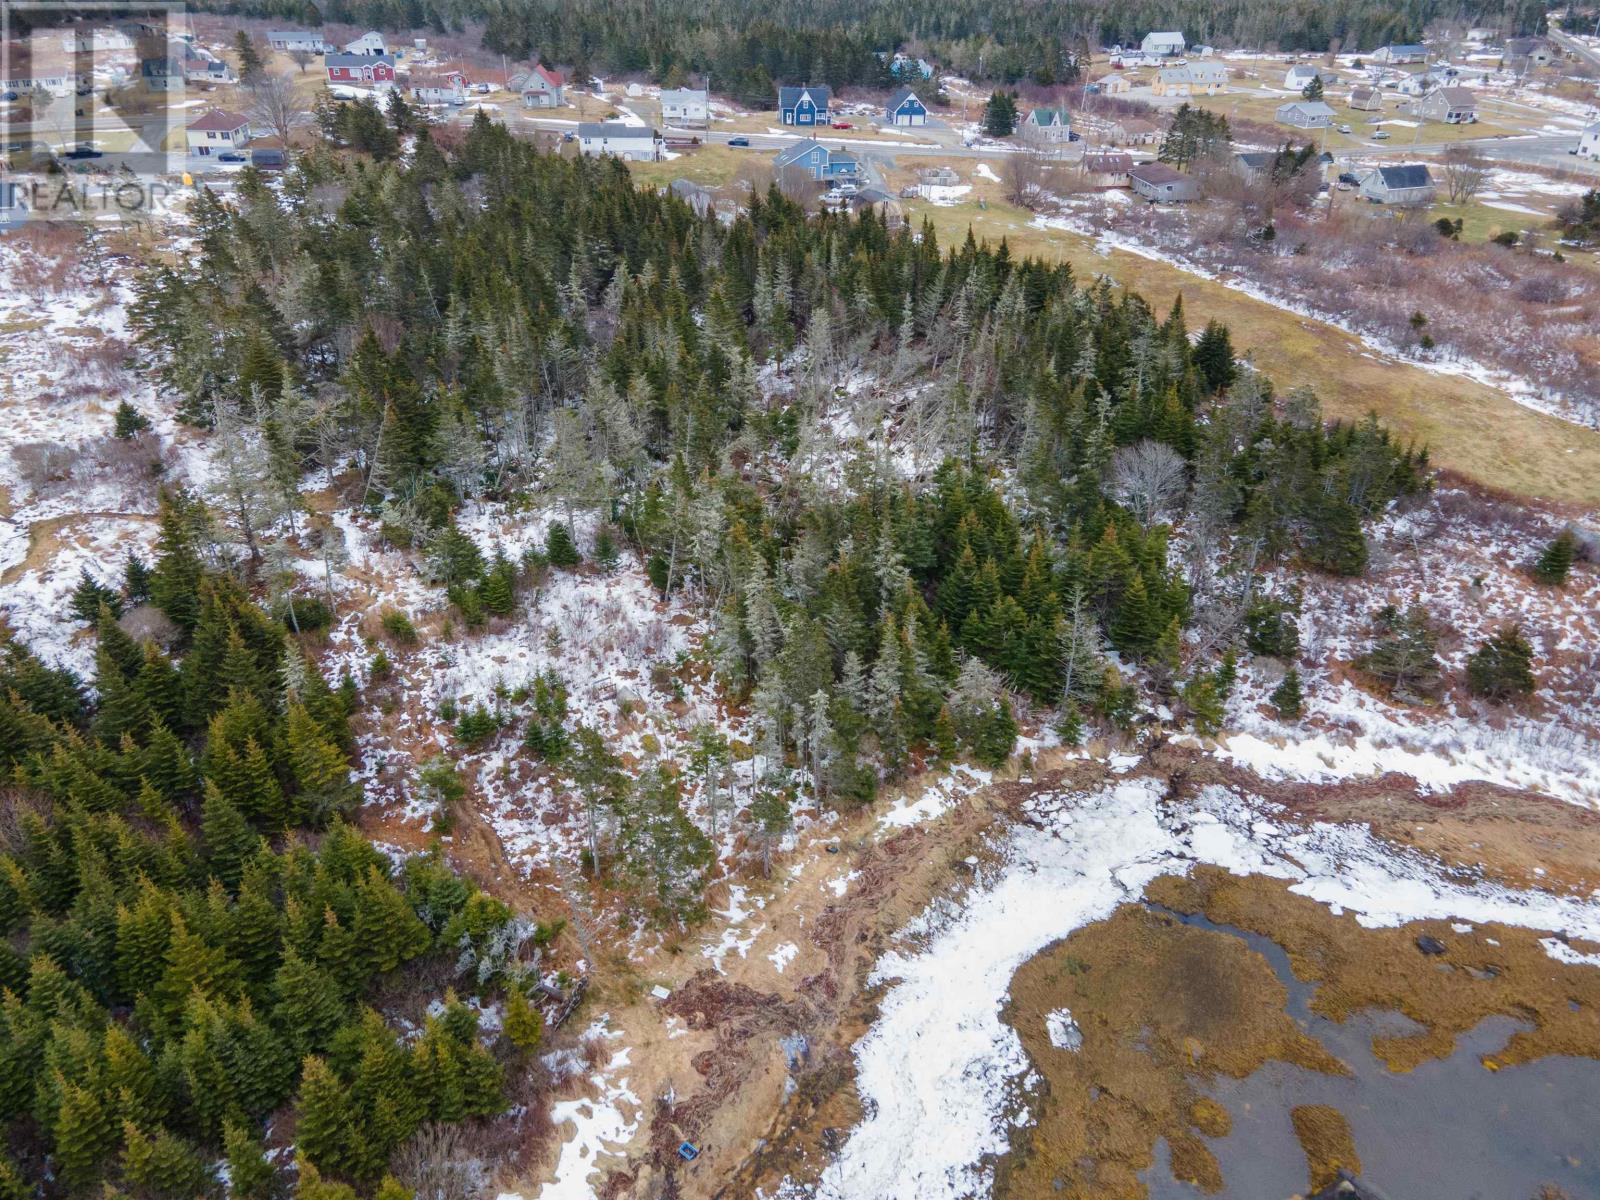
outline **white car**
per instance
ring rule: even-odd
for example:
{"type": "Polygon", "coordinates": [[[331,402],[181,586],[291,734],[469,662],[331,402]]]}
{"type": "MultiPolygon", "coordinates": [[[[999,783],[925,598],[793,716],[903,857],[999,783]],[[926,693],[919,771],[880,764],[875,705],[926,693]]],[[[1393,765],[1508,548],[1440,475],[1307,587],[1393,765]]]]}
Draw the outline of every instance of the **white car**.
{"type": "Polygon", "coordinates": [[[1348,135],[1353,133],[1352,127],[1348,124],[1342,124],[1338,126],[1338,132],[1348,135]]]}

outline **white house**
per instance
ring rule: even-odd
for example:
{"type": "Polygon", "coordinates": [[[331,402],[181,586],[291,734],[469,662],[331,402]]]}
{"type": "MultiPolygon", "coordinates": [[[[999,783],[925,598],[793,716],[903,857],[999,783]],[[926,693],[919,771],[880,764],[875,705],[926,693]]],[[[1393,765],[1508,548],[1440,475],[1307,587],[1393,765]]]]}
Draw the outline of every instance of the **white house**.
{"type": "Polygon", "coordinates": [[[343,47],[343,53],[354,55],[362,55],[381,56],[389,53],[383,35],[376,31],[369,31],[343,47]]]}
{"type": "Polygon", "coordinates": [[[269,46],[274,50],[286,53],[305,52],[316,54],[326,53],[330,48],[329,44],[320,33],[299,30],[289,31],[269,31],[267,38],[269,46]]]}
{"type": "Polygon", "coordinates": [[[1337,75],[1309,65],[1301,64],[1290,67],[1285,76],[1284,84],[1285,88],[1296,91],[1303,91],[1315,79],[1319,79],[1326,85],[1337,82],[1337,75]]]}
{"type": "Polygon", "coordinates": [[[1421,96],[1425,95],[1434,88],[1443,84],[1443,78],[1428,72],[1403,76],[1398,85],[1398,90],[1401,94],[1409,96],[1421,96]]]}
{"type": "Polygon", "coordinates": [[[134,40],[124,30],[109,28],[80,28],[71,33],[62,36],[62,48],[69,54],[89,54],[130,50],[134,48],[134,40]]]}
{"type": "Polygon", "coordinates": [[[1184,54],[1186,43],[1183,33],[1178,31],[1147,33],[1141,43],[1141,53],[1152,56],[1175,57],[1184,54]]]}
{"type": "Polygon", "coordinates": [[[1585,128],[1582,132],[1576,152],[1579,157],[1591,159],[1600,159],[1600,123],[1596,123],[1585,128]]]}
{"type": "Polygon", "coordinates": [[[1426,46],[1414,44],[1384,45],[1370,55],[1372,61],[1389,65],[1424,63],[1427,58],[1426,46]]]}
{"type": "Polygon", "coordinates": [[[657,161],[661,155],[660,137],[656,130],[647,126],[626,124],[619,122],[581,122],[578,127],[578,142],[580,153],[591,156],[612,154],[626,161],[657,161]]]}
{"type": "Polygon", "coordinates": [[[663,89],[660,96],[663,123],[667,125],[703,127],[709,123],[709,93],[705,89],[663,89]]]}
{"type": "Polygon", "coordinates": [[[186,130],[187,149],[191,156],[209,157],[230,151],[240,151],[250,140],[249,119],[241,114],[213,108],[188,126],[186,130]]]}
{"type": "Polygon", "coordinates": [[[426,105],[453,104],[457,105],[465,103],[467,94],[462,76],[458,71],[444,74],[413,76],[411,83],[412,94],[419,103],[426,105]]]}

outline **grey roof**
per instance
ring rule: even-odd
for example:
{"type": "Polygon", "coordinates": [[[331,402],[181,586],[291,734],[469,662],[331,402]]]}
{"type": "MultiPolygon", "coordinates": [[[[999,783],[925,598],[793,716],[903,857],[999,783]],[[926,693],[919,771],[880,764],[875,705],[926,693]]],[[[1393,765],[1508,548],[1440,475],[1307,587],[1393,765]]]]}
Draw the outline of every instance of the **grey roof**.
{"type": "Polygon", "coordinates": [[[852,196],[850,203],[855,206],[883,203],[890,201],[891,197],[885,192],[879,189],[869,187],[859,191],[852,196]]]}
{"type": "Polygon", "coordinates": [[[892,95],[886,107],[888,111],[892,112],[900,107],[908,98],[917,100],[919,104],[927,107],[912,87],[903,87],[892,95]]]}
{"type": "Polygon", "coordinates": [[[831,103],[831,89],[824,85],[808,86],[779,87],[779,109],[793,108],[803,94],[809,92],[814,100],[824,107],[831,103]]]}
{"type": "Polygon", "coordinates": [[[1392,53],[1401,53],[1409,55],[1426,54],[1426,47],[1418,44],[1391,44],[1381,48],[1392,53]]]}
{"type": "Polygon", "coordinates": [[[707,104],[709,100],[708,91],[702,90],[683,88],[685,89],[663,89],[660,94],[660,100],[663,107],[672,104],[683,106],[691,104],[707,104]]]}
{"type": "Polygon", "coordinates": [[[384,63],[393,66],[395,61],[394,56],[389,54],[374,55],[368,54],[330,53],[325,56],[324,61],[325,66],[357,66],[384,63]]]}
{"type": "Polygon", "coordinates": [[[1423,164],[1406,164],[1397,166],[1385,166],[1377,168],[1377,172],[1385,188],[1392,190],[1405,190],[1432,186],[1433,182],[1428,167],[1423,164]]]}
{"type": "Polygon", "coordinates": [[[1245,167],[1254,171],[1265,171],[1272,167],[1277,157],[1275,152],[1261,151],[1247,151],[1236,154],[1236,159],[1245,167]]]}
{"type": "Polygon", "coordinates": [[[1475,95],[1469,90],[1462,87],[1441,87],[1432,94],[1442,97],[1451,108],[1475,108],[1475,95]]]}
{"type": "Polygon", "coordinates": [[[1129,172],[1130,177],[1151,185],[1160,186],[1184,180],[1186,177],[1165,163],[1156,162],[1137,166],[1129,172]]]}
{"type": "Polygon", "coordinates": [[[609,122],[579,122],[578,129],[579,138],[632,139],[643,137],[654,139],[655,131],[650,127],[611,121],[609,122]]]}
{"type": "Polygon", "coordinates": [[[1335,110],[1323,101],[1310,101],[1302,100],[1281,105],[1278,110],[1280,113],[1286,109],[1292,109],[1297,110],[1309,116],[1335,116],[1335,110]]]}
{"type": "Polygon", "coordinates": [[[687,200],[703,195],[710,196],[710,190],[688,179],[680,178],[671,182],[670,190],[674,196],[687,200]]]}

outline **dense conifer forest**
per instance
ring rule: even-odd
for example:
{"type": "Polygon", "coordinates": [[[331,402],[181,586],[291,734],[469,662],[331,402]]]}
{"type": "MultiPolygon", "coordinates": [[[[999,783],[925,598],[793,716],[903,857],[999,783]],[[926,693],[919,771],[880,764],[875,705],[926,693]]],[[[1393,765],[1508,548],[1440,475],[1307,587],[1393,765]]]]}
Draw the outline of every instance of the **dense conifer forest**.
{"type": "Polygon", "coordinates": [[[885,81],[877,52],[910,44],[956,73],[1009,83],[1031,76],[1041,82],[1070,82],[1086,45],[1136,44],[1150,30],[1183,30],[1191,43],[1323,52],[1336,40],[1348,49],[1373,49],[1388,42],[1418,42],[1427,24],[1440,18],[1499,29],[1508,35],[1536,32],[1547,8],[1530,0],[1484,0],[1461,7],[1434,0],[1300,0],[1288,5],[1242,0],[1218,4],[1189,0],[1110,4],[1105,0],[1001,6],[963,0],[933,5],[895,0],[847,3],[834,0],[781,11],[736,0],[704,5],[672,0],[619,5],[585,0],[339,0],[316,7],[298,0],[213,0],[208,9],[311,23],[335,22],[395,30],[482,27],[485,47],[518,58],[534,57],[603,74],[647,72],[662,80],[675,73],[711,74],[718,91],[751,105],[770,103],[773,82],[875,85],[885,81]]]}

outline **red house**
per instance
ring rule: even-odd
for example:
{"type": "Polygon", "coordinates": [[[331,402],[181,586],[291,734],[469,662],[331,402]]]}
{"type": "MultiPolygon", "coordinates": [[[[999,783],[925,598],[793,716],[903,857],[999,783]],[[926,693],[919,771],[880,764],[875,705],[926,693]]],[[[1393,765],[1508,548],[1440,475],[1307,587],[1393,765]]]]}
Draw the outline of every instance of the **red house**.
{"type": "Polygon", "coordinates": [[[363,55],[338,53],[325,55],[325,64],[329,83],[350,84],[354,85],[393,84],[396,78],[395,59],[389,55],[363,55]]]}

